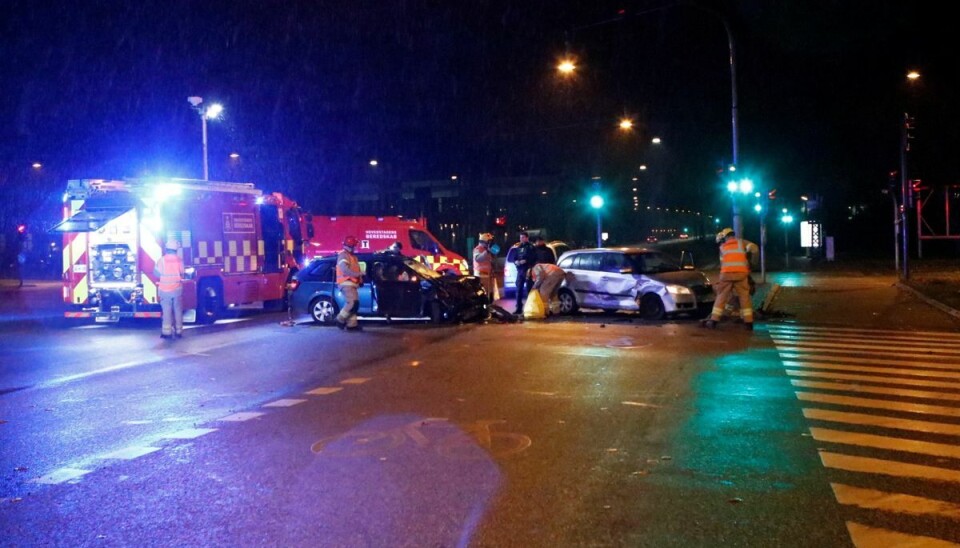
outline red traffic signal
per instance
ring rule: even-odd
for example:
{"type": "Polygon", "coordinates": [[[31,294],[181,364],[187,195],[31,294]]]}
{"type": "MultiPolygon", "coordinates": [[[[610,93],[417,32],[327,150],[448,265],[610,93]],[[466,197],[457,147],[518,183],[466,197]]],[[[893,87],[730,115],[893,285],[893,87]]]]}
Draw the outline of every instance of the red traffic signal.
{"type": "Polygon", "coordinates": [[[505,216],[495,217],[495,224],[498,226],[506,226],[507,224],[507,217],[505,216]]]}

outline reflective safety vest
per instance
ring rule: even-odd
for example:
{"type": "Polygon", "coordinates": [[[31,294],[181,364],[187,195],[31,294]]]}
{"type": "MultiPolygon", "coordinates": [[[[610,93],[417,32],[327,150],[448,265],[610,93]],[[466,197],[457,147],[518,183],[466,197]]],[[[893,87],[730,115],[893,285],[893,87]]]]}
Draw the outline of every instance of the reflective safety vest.
{"type": "Polygon", "coordinates": [[[359,263],[357,257],[351,253],[344,251],[338,255],[336,267],[336,283],[339,285],[350,285],[359,286],[361,282],[361,273],[359,263]]]}
{"type": "Polygon", "coordinates": [[[492,273],[492,257],[490,252],[486,246],[478,244],[473,251],[473,268],[475,276],[490,276],[492,273]]]}
{"type": "Polygon", "coordinates": [[[537,263],[531,270],[531,275],[534,282],[540,282],[551,274],[558,272],[562,273],[563,272],[561,268],[550,263],[537,263]]]}
{"type": "Polygon", "coordinates": [[[158,290],[165,292],[175,291],[181,287],[184,273],[184,269],[182,261],[177,254],[167,253],[161,257],[156,269],[159,274],[158,290]]]}
{"type": "Polygon", "coordinates": [[[720,247],[720,253],[721,273],[750,273],[750,266],[747,254],[747,246],[742,239],[726,240],[720,247]]]}

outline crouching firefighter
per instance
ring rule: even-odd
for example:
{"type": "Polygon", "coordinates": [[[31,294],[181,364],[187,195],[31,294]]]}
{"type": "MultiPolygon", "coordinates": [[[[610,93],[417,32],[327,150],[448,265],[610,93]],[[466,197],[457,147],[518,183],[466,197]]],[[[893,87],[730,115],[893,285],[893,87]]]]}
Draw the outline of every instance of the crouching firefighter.
{"type": "Polygon", "coordinates": [[[711,317],[703,322],[704,327],[715,328],[723,316],[727,302],[731,300],[734,295],[739,299],[741,316],[746,330],[753,330],[753,310],[750,292],[750,270],[751,258],[757,255],[758,249],[756,245],[746,240],[737,237],[733,230],[725,227],[717,236],[717,240],[720,245],[720,264],[721,268],[719,281],[717,287],[718,294],[711,313],[711,317]]]}
{"type": "Polygon", "coordinates": [[[533,289],[538,290],[547,308],[547,315],[552,314],[553,305],[556,301],[559,288],[565,277],[565,272],[559,267],[550,263],[537,263],[530,271],[530,276],[533,282],[533,289]]]}
{"type": "Polygon", "coordinates": [[[362,272],[357,258],[354,251],[358,241],[354,236],[347,236],[343,242],[343,249],[338,255],[336,266],[336,280],[338,287],[342,294],[345,302],[343,307],[336,318],[337,325],[342,329],[353,330],[359,330],[357,315],[359,304],[358,289],[362,283],[362,272]]]}

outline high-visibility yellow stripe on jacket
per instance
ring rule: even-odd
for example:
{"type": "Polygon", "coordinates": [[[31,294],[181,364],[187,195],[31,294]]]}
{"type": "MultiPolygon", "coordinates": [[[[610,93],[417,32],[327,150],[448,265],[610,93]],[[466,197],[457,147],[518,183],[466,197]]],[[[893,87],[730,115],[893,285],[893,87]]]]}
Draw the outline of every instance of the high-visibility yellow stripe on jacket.
{"type": "Polygon", "coordinates": [[[720,247],[720,251],[721,273],[750,273],[750,267],[745,246],[742,239],[735,239],[724,242],[720,247]]]}
{"type": "Polygon", "coordinates": [[[158,286],[159,291],[166,292],[175,291],[181,287],[184,270],[183,264],[179,256],[171,253],[164,254],[157,266],[157,270],[160,276],[158,286]]]}

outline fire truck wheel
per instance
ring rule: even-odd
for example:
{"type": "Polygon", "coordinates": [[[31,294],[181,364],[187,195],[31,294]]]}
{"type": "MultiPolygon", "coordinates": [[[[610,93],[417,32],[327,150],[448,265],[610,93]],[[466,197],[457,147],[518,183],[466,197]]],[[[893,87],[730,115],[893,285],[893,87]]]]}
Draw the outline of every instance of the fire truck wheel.
{"type": "Polygon", "coordinates": [[[330,297],[325,296],[321,296],[314,299],[310,304],[309,310],[312,318],[315,322],[327,325],[332,325],[335,321],[336,316],[338,312],[336,304],[330,297]]]}
{"type": "Polygon", "coordinates": [[[216,284],[209,282],[202,282],[198,294],[197,322],[204,324],[212,324],[219,318],[222,308],[222,298],[219,288],[216,284]]]}

